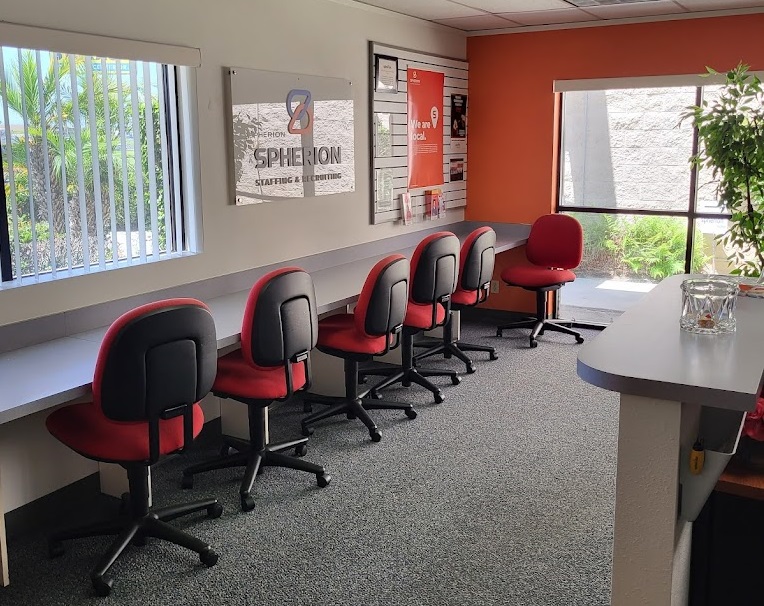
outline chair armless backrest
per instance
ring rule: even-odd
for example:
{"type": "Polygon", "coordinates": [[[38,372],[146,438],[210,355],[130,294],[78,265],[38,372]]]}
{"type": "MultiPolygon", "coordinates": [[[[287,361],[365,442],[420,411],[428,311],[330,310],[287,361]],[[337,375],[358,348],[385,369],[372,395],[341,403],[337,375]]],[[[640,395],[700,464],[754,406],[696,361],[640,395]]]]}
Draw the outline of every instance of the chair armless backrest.
{"type": "Polygon", "coordinates": [[[299,267],[286,267],[274,271],[262,277],[253,287],[249,295],[243,321],[241,339],[243,357],[252,366],[258,368],[271,368],[281,366],[285,367],[287,382],[287,398],[293,394],[292,364],[305,363],[306,388],[310,386],[310,351],[316,346],[318,333],[318,321],[314,285],[311,276],[299,267]]]}
{"type": "Polygon", "coordinates": [[[448,317],[451,296],[456,288],[458,273],[460,244],[458,238],[451,232],[443,231],[430,235],[420,242],[413,255],[411,265],[411,282],[409,296],[410,301],[417,304],[428,304],[433,305],[433,317],[432,326],[436,326],[437,309],[435,304],[440,303],[446,306],[448,317]]]}
{"type": "MultiPolygon", "coordinates": [[[[410,265],[408,260],[403,255],[395,254],[382,259],[373,267],[364,284],[354,314],[355,327],[360,333],[372,338],[388,335],[387,349],[391,348],[391,337],[400,335],[405,317],[408,300],[408,288],[410,265]]],[[[396,339],[392,348],[397,346],[399,339],[396,339]]]]}
{"type": "Polygon", "coordinates": [[[526,255],[529,261],[535,265],[551,268],[572,269],[580,264],[583,253],[583,231],[580,223],[572,216],[560,214],[549,214],[538,218],[532,225],[526,247],[526,255]]]}
{"type": "Polygon", "coordinates": [[[92,387],[95,406],[99,406],[106,417],[118,422],[147,422],[149,427],[150,462],[157,461],[159,450],[159,420],[184,415],[184,449],[193,438],[193,405],[200,401],[211,389],[216,375],[217,357],[217,344],[214,321],[207,307],[198,300],[180,298],[160,301],[138,307],[117,319],[107,331],[100,348],[92,387]]]}
{"type": "Polygon", "coordinates": [[[495,263],[495,249],[496,235],[493,229],[486,226],[477,229],[470,233],[462,246],[460,256],[460,268],[458,289],[467,292],[474,292],[476,304],[486,299],[489,291],[495,263]]]}

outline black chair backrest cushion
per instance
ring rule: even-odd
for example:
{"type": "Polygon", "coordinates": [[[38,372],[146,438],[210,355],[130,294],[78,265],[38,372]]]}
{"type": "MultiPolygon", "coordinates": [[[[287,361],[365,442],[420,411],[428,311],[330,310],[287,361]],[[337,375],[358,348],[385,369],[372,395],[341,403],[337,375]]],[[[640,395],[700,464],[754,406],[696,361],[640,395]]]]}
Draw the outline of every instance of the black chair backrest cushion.
{"type": "Polygon", "coordinates": [[[394,255],[386,258],[379,262],[372,270],[367,281],[371,287],[370,293],[366,293],[368,286],[364,286],[355,312],[362,321],[363,332],[367,335],[376,337],[392,334],[394,328],[402,326],[406,313],[408,301],[409,261],[401,255],[394,255]]]}
{"type": "Polygon", "coordinates": [[[214,321],[208,309],[198,302],[190,303],[186,299],[164,301],[144,306],[126,314],[116,321],[104,339],[99,356],[93,386],[94,398],[106,416],[114,421],[141,422],[157,418],[165,411],[198,402],[211,390],[217,370],[217,344],[214,321]]]}
{"type": "Polygon", "coordinates": [[[469,245],[467,252],[463,251],[460,289],[467,291],[474,291],[482,288],[492,280],[495,262],[495,251],[496,233],[490,228],[476,236],[469,245]]]}
{"type": "Polygon", "coordinates": [[[417,248],[412,259],[412,283],[410,287],[410,298],[414,303],[423,304],[433,304],[452,294],[456,288],[457,274],[459,263],[460,244],[458,238],[451,232],[439,232],[424,239],[417,248]]]}

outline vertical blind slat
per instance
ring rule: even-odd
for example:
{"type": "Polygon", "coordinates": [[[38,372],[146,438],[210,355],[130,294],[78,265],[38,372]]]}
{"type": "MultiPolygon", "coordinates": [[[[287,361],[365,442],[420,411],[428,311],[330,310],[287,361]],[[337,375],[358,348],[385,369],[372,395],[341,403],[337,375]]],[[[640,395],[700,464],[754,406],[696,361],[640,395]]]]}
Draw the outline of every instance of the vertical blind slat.
{"type": "Polygon", "coordinates": [[[90,250],[88,230],[88,220],[85,195],[85,184],[81,127],[82,117],[79,104],[79,90],[77,76],[76,60],[70,56],[69,66],[70,72],[72,111],[72,118],[75,135],[75,144],[77,163],[77,179],[80,210],[80,229],[82,240],[83,267],[86,272],[90,272],[90,250]]]}
{"type": "MultiPolygon", "coordinates": [[[[134,154],[136,194],[136,204],[139,236],[140,262],[145,264],[146,258],[145,210],[144,205],[143,169],[142,154],[140,136],[138,84],[136,62],[131,60],[129,63],[130,71],[130,78],[132,111],[134,154]]],[[[127,237],[131,237],[129,233],[127,237]]]]}
{"type": "Polygon", "coordinates": [[[126,240],[126,260],[128,265],[132,264],[132,247],[131,228],[132,222],[130,208],[130,197],[128,173],[128,152],[126,138],[125,103],[123,91],[122,68],[122,61],[116,61],[117,83],[118,120],[120,136],[120,145],[122,165],[123,202],[124,212],[124,224],[126,240]]]}
{"type": "MultiPolygon", "coordinates": [[[[19,71],[19,84],[21,88],[21,101],[22,117],[24,132],[24,145],[27,164],[27,186],[30,211],[31,240],[31,250],[33,271],[35,276],[39,273],[37,242],[37,231],[35,209],[34,181],[38,176],[34,169],[29,142],[29,118],[26,93],[23,55],[21,49],[18,49],[19,71]]],[[[20,270],[19,276],[23,275],[20,270]]]]}
{"type": "Polygon", "coordinates": [[[46,196],[50,254],[50,269],[52,274],[55,278],[56,272],[55,229],[55,218],[53,214],[53,208],[51,188],[50,169],[50,162],[47,127],[47,91],[43,81],[40,51],[35,53],[38,90],[43,162],[44,178],[46,196]]]}
{"type": "MultiPolygon", "coordinates": [[[[175,159],[172,165],[172,179],[174,211],[175,237],[175,245],[174,250],[182,253],[185,249],[183,239],[183,209],[181,203],[181,192],[180,169],[178,159],[180,157],[179,148],[178,116],[176,103],[170,103],[170,120],[169,129],[171,145],[171,157],[175,159]]],[[[176,72],[175,68],[170,68],[167,70],[168,82],[168,90],[177,91],[176,72]]]]}
{"type": "MultiPolygon", "coordinates": [[[[3,58],[3,47],[0,45],[0,90],[3,100],[3,115],[5,127],[6,143],[6,153],[9,177],[7,181],[10,195],[11,211],[14,239],[14,251],[15,269],[14,278],[19,278],[21,274],[21,260],[18,218],[17,198],[14,167],[13,163],[12,140],[5,73],[5,66],[3,58]]],[[[3,160],[0,157],[0,166],[3,160]]]]}
{"type": "Polygon", "coordinates": [[[172,244],[171,223],[171,213],[168,200],[171,196],[170,184],[168,182],[168,161],[167,140],[168,132],[167,128],[165,96],[166,89],[165,70],[161,64],[157,64],[157,80],[159,92],[158,96],[159,104],[160,134],[162,171],[162,199],[164,220],[165,252],[169,253],[173,252],[172,244]]]}
{"type": "Polygon", "coordinates": [[[93,188],[93,200],[97,241],[98,263],[102,269],[105,265],[104,252],[105,248],[104,235],[103,208],[100,174],[100,150],[97,125],[93,71],[91,57],[85,57],[85,66],[86,86],[88,105],[88,117],[89,123],[93,188]]]}
{"type": "Polygon", "coordinates": [[[147,143],[147,162],[149,181],[150,209],[151,218],[152,247],[152,255],[155,259],[159,259],[158,215],[157,208],[158,204],[157,199],[157,185],[155,159],[155,138],[153,112],[153,103],[152,84],[150,67],[147,62],[143,62],[144,94],[146,139],[147,143]]]}
{"type": "Polygon", "coordinates": [[[65,134],[62,115],[60,59],[58,54],[54,54],[53,64],[55,83],[55,87],[58,135],[59,139],[59,149],[61,168],[61,182],[63,209],[65,228],[65,237],[66,257],[67,267],[70,273],[73,266],[72,257],[71,234],[71,228],[69,206],[67,187],[67,174],[66,151],[64,142],[65,134]]]}
{"type": "Polygon", "coordinates": [[[116,204],[115,191],[113,157],[113,137],[111,125],[111,98],[106,60],[102,58],[100,62],[102,75],[102,86],[104,98],[104,124],[107,165],[107,171],[111,236],[111,261],[117,263],[117,253],[116,204]]]}

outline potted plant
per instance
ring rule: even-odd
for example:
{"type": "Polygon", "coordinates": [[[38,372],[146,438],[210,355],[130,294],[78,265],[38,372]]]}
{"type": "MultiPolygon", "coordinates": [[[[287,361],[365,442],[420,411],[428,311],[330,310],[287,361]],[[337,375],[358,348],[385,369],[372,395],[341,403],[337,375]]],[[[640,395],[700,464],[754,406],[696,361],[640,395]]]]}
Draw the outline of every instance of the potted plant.
{"type": "MultiPolygon", "coordinates": [[[[710,168],[718,184],[718,200],[725,211],[731,214],[728,231],[718,237],[734,267],[731,273],[744,276],[760,276],[759,283],[764,280],[764,182],[764,93],[760,79],[748,72],[748,66],[742,63],[727,73],[717,99],[711,102],[703,101],[701,105],[690,107],[684,117],[692,119],[699,136],[699,152],[689,160],[696,166],[710,168]]],[[[714,69],[707,68],[709,75],[719,74],[714,69]]]]}

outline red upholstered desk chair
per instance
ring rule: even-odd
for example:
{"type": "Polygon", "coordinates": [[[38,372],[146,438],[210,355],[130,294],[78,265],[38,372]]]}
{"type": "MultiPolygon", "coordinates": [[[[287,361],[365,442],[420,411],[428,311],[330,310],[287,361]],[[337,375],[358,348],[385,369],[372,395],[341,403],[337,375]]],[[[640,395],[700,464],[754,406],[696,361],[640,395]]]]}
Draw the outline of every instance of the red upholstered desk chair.
{"type": "Polygon", "coordinates": [[[309,435],[314,431],[310,426],[316,422],[336,415],[345,414],[350,418],[359,418],[366,426],[373,441],[381,440],[381,434],[366,409],[402,409],[409,418],[416,418],[416,412],[411,404],[384,401],[365,398],[368,392],[359,393],[358,376],[359,362],[371,361],[375,355],[383,355],[399,344],[408,301],[409,261],[401,255],[391,255],[378,262],[368,275],[353,314],[341,314],[330,316],[319,322],[318,349],[326,353],[343,359],[345,370],[345,397],[333,397],[307,393],[302,398],[306,404],[317,403],[331,405],[328,409],[313,413],[302,420],[303,435],[309,435]]]}
{"type": "Polygon", "coordinates": [[[125,518],[56,533],[49,538],[50,556],[63,554],[62,540],[101,535],[119,535],[91,572],[91,580],[98,595],[107,596],[113,581],[105,575],[130,543],[143,544],[146,537],[160,538],[197,552],[205,565],[213,566],[219,557],[208,544],[168,524],[170,520],[203,510],[212,518],[221,516],[222,507],[213,499],[159,509],[151,509],[148,468],[162,456],[185,449],[202,429],[204,418],[198,402],[209,392],[216,374],[217,346],[214,321],[205,305],[193,299],[171,299],[138,307],[117,319],[106,333],[99,352],[92,388],[94,401],[62,407],[48,416],[46,424],[51,434],[63,443],[82,455],[93,460],[120,464],[127,470],[129,485],[129,511],[125,518]]]}
{"type": "MultiPolygon", "coordinates": [[[[460,252],[460,267],[457,288],[451,298],[452,310],[459,311],[478,305],[488,299],[495,262],[495,250],[496,234],[492,228],[485,226],[475,230],[465,239],[460,252]]],[[[464,362],[468,373],[476,372],[474,362],[463,352],[476,351],[489,353],[491,360],[496,360],[498,356],[494,347],[464,343],[460,340],[454,340],[451,319],[444,326],[442,339],[424,339],[415,343],[415,347],[428,346],[428,350],[414,357],[417,362],[434,355],[442,354],[447,358],[454,356],[464,362]]]]}
{"type": "Polygon", "coordinates": [[[244,314],[241,336],[241,348],[219,359],[213,393],[222,398],[231,398],[248,405],[249,429],[249,442],[228,437],[225,441],[239,451],[185,469],[183,473],[183,488],[192,488],[194,474],[219,469],[240,466],[246,467],[240,489],[241,509],[251,511],[255,505],[251,492],[260,466],[278,466],[315,474],[319,487],[325,487],[331,479],[322,466],[282,453],[292,447],[297,455],[302,456],[307,452],[307,437],[278,444],[266,444],[265,410],[271,403],[288,399],[297,391],[310,386],[310,353],[316,344],[318,323],[313,282],[309,274],[297,267],[287,267],[269,273],[258,280],[250,292],[244,314]]]}
{"type": "Polygon", "coordinates": [[[445,324],[450,314],[450,300],[455,289],[459,263],[459,240],[453,233],[444,231],[430,235],[420,242],[413,255],[411,265],[411,281],[402,339],[402,366],[386,364],[376,364],[361,369],[358,376],[379,375],[388,377],[370,389],[370,396],[377,399],[379,391],[399,381],[407,387],[415,383],[431,391],[437,403],[444,402],[443,392],[426,378],[430,376],[449,376],[456,386],[462,379],[456,371],[433,369],[419,369],[414,367],[413,351],[414,336],[424,330],[430,330],[445,324]]]}
{"type": "Polygon", "coordinates": [[[517,286],[536,293],[536,317],[502,325],[497,328],[497,336],[501,337],[503,330],[514,328],[532,328],[530,336],[530,347],[534,348],[538,344],[536,338],[547,330],[565,333],[574,336],[578,344],[585,341],[581,334],[567,326],[562,325],[565,321],[548,319],[547,308],[547,293],[558,290],[566,283],[574,281],[576,276],[571,270],[580,264],[583,253],[583,232],[580,223],[571,216],[559,214],[549,214],[541,217],[533,223],[526,247],[526,256],[531,265],[514,266],[506,268],[501,275],[502,280],[511,286],[517,286]]]}

